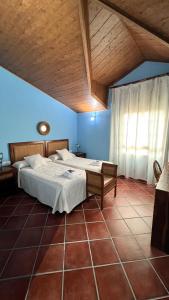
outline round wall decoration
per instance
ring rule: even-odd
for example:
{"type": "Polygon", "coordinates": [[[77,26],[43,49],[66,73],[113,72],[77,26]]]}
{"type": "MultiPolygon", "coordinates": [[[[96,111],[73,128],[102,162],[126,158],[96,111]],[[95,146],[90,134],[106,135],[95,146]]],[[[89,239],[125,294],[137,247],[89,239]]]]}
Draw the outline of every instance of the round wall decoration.
{"type": "Polygon", "coordinates": [[[45,121],[42,121],[37,124],[37,129],[39,133],[39,134],[43,135],[47,135],[50,131],[50,127],[49,123],[45,121]]]}

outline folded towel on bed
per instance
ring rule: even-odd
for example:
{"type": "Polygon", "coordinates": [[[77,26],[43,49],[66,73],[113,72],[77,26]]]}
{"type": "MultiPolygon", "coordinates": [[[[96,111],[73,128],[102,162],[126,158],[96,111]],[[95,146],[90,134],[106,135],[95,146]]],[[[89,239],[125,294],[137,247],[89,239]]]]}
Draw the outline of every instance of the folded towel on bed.
{"type": "Polygon", "coordinates": [[[101,165],[101,161],[97,160],[93,161],[89,164],[95,166],[100,166],[101,165]]]}
{"type": "Polygon", "coordinates": [[[74,170],[66,170],[63,174],[64,177],[71,179],[73,178],[73,174],[74,170]]]}

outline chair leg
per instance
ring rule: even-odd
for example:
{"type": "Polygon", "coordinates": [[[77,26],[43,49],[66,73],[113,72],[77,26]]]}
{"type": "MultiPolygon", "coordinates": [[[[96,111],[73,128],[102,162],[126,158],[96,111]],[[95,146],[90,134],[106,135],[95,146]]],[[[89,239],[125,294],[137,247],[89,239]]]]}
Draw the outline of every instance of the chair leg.
{"type": "Polygon", "coordinates": [[[87,188],[86,190],[86,199],[88,202],[89,198],[89,194],[87,188]]]}
{"type": "Polygon", "coordinates": [[[115,184],[114,191],[114,197],[116,197],[117,190],[117,186],[115,184]]]}

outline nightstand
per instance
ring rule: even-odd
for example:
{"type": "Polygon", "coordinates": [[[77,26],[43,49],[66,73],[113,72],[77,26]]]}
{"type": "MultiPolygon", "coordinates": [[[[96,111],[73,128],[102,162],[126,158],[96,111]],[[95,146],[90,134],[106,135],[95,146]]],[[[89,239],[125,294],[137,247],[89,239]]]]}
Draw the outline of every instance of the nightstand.
{"type": "Polygon", "coordinates": [[[86,153],[82,152],[73,152],[73,154],[74,154],[78,157],[86,158],[86,153]]]}
{"type": "Polygon", "coordinates": [[[5,194],[9,193],[9,194],[16,190],[17,184],[17,170],[11,166],[6,166],[1,168],[0,169],[0,192],[1,194],[5,194]]]}

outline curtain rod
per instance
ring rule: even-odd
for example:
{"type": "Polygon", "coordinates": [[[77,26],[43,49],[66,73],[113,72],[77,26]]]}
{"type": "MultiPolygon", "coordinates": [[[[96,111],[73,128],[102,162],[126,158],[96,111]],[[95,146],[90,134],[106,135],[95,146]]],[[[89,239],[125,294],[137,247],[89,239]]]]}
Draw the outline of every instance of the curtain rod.
{"type": "Polygon", "coordinates": [[[167,76],[169,76],[169,73],[166,73],[158,75],[151,77],[149,77],[139,80],[127,83],[116,86],[112,87],[114,86],[109,87],[113,89],[118,88],[124,86],[126,86],[130,84],[136,84],[137,83],[146,81],[160,77],[167,76]]]}

